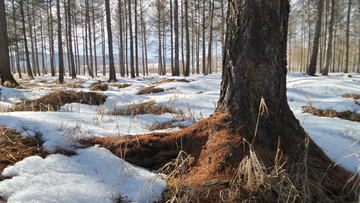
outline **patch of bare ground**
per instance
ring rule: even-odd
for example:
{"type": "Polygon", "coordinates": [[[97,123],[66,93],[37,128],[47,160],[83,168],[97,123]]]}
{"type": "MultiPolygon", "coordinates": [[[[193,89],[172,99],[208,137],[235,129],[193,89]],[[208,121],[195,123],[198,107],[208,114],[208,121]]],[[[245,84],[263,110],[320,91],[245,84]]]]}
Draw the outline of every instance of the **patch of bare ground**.
{"type": "Polygon", "coordinates": [[[184,82],[188,83],[191,82],[185,79],[165,79],[163,80],[159,80],[153,83],[153,84],[157,84],[155,85],[163,83],[176,82],[184,82]]]}
{"type": "Polygon", "coordinates": [[[120,88],[119,89],[128,87],[132,85],[133,84],[123,83],[121,84],[114,84],[110,86],[116,87],[120,88]]]}
{"type": "MultiPolygon", "coordinates": [[[[296,149],[282,149],[278,147],[277,151],[270,151],[254,143],[249,143],[240,135],[236,135],[232,127],[230,127],[228,115],[217,112],[213,116],[201,120],[194,125],[175,132],[147,134],[143,135],[105,138],[96,138],[86,142],[90,145],[99,144],[118,156],[133,164],[152,169],[160,169],[159,171],[167,175],[166,180],[169,188],[162,194],[163,202],[288,202],[354,202],[358,198],[354,190],[358,191],[358,176],[351,174],[327,159],[323,159],[318,155],[310,151],[313,144],[311,139],[307,137],[301,147],[304,152],[300,154],[296,149]]],[[[291,142],[288,140],[279,140],[279,147],[281,142],[291,142]]],[[[287,143],[281,143],[281,146],[287,146],[287,143]]]]}
{"type": "Polygon", "coordinates": [[[38,99],[34,100],[28,100],[18,104],[13,104],[10,110],[13,111],[59,111],[60,107],[68,103],[79,103],[93,105],[100,105],[104,103],[107,96],[103,94],[94,92],[86,92],[64,91],[54,91],[38,99]]]}
{"type": "Polygon", "coordinates": [[[102,84],[100,80],[99,81],[90,85],[89,88],[91,91],[106,91],[108,88],[108,84],[102,84]]]}
{"type": "MultiPolygon", "coordinates": [[[[18,133],[12,130],[7,129],[3,127],[0,127],[0,182],[7,178],[2,176],[3,170],[8,166],[13,165],[17,162],[22,160],[27,157],[32,156],[40,156],[44,158],[49,154],[43,150],[42,145],[43,142],[40,135],[36,135],[35,137],[23,137],[18,133]]],[[[0,197],[0,201],[4,201],[1,196],[0,197]]]]}
{"type": "Polygon", "coordinates": [[[348,111],[344,112],[338,112],[334,110],[320,110],[315,108],[311,106],[307,106],[303,111],[303,113],[309,113],[316,116],[325,117],[329,117],[331,118],[336,117],[347,120],[352,121],[360,122],[360,114],[356,114],[358,113],[348,111]]]}
{"type": "Polygon", "coordinates": [[[140,95],[144,94],[148,94],[155,93],[164,92],[164,89],[162,88],[158,88],[154,86],[150,86],[148,87],[144,87],[138,90],[137,94],[140,95]]]}
{"type": "Polygon", "coordinates": [[[122,108],[113,110],[108,113],[110,115],[120,115],[125,116],[143,114],[149,114],[160,115],[166,113],[177,113],[174,107],[173,106],[159,105],[155,106],[156,103],[155,100],[151,100],[145,102],[143,101],[139,103],[133,104],[128,105],[122,108]]]}

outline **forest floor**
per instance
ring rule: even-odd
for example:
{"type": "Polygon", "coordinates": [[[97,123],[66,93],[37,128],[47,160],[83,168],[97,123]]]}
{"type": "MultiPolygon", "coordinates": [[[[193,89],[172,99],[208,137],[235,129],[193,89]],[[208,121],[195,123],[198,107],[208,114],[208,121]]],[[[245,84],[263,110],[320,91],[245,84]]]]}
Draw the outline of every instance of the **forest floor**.
{"type": "MultiPolygon", "coordinates": [[[[99,145],[89,146],[86,140],[103,140],[115,142],[132,135],[172,132],[191,125],[213,114],[219,97],[221,77],[220,73],[206,76],[196,74],[186,78],[154,75],[139,77],[135,79],[118,77],[117,83],[107,83],[107,78],[103,76],[92,78],[80,75],[75,80],[65,76],[65,84],[61,85],[57,84],[57,78],[47,75],[30,80],[16,78],[23,88],[15,89],[0,87],[0,121],[1,125],[0,150],[1,158],[0,197],[8,202],[111,202],[118,201],[152,202],[161,200],[163,191],[167,188],[164,174],[160,174],[155,171],[133,165],[120,158],[125,154],[113,154],[113,150],[104,148],[99,145]]],[[[313,77],[291,72],[287,77],[287,93],[289,105],[302,126],[309,135],[334,162],[351,172],[359,173],[360,137],[360,123],[357,119],[360,112],[360,88],[360,74],[332,74],[328,77],[313,77]]]]}

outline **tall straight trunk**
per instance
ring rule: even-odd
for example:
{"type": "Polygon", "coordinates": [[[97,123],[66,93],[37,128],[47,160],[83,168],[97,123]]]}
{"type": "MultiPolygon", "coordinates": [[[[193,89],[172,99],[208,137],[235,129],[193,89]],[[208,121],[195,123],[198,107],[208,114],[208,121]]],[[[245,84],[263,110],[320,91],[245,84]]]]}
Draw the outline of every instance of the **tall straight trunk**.
{"type": "Polygon", "coordinates": [[[184,76],[189,76],[190,66],[190,47],[189,30],[188,13],[188,0],[185,0],[184,4],[185,6],[185,23],[186,39],[186,65],[185,69],[184,76]]]}
{"type": "Polygon", "coordinates": [[[129,76],[128,65],[129,65],[128,62],[128,14],[126,4],[127,1],[124,1],[125,11],[125,20],[126,24],[125,29],[125,42],[126,46],[125,51],[126,52],[125,54],[126,58],[125,56],[125,62],[126,76],[129,76]]]}
{"type": "MultiPolygon", "coordinates": [[[[148,74],[148,65],[147,50],[147,44],[146,40],[147,42],[146,33],[146,26],[143,16],[143,10],[141,13],[141,21],[143,32],[144,49],[145,55],[145,71],[147,76],[148,74]]],[[[140,3],[142,7],[142,1],[140,0],[140,3]]],[[[145,76],[145,73],[144,74],[145,76]]]]}
{"type": "MultiPolygon", "coordinates": [[[[86,15],[88,16],[87,20],[89,21],[85,22],[88,24],[88,28],[89,48],[90,66],[88,69],[89,73],[89,75],[93,78],[94,78],[94,74],[93,59],[93,55],[92,42],[91,38],[92,38],[91,26],[90,11],[90,6],[88,2],[88,9],[86,15]]],[[[93,17],[94,19],[94,16],[93,17]]]]}
{"type": "Polygon", "coordinates": [[[97,66],[97,56],[96,39],[96,34],[95,17],[95,13],[94,4],[93,2],[92,8],[92,12],[93,16],[92,21],[93,33],[93,37],[94,53],[94,71],[92,72],[95,72],[95,76],[97,76],[98,67],[97,66]]]}
{"type": "Polygon", "coordinates": [[[203,52],[202,57],[203,65],[202,63],[203,67],[203,72],[205,75],[206,69],[206,60],[205,43],[205,32],[206,28],[205,23],[206,18],[205,15],[205,7],[206,9],[205,4],[206,0],[203,0],[203,15],[202,32],[203,30],[202,35],[203,33],[202,40],[202,50],[203,52]]]}
{"type": "Polygon", "coordinates": [[[137,0],[133,0],[135,1],[134,9],[135,25],[135,30],[134,28],[135,32],[135,68],[136,76],[139,76],[138,59],[138,36],[137,31],[138,31],[137,14],[137,0]]]}
{"type": "Polygon", "coordinates": [[[57,15],[58,33],[58,51],[59,69],[59,83],[62,84],[63,84],[64,78],[64,72],[63,55],[62,40],[61,23],[60,6],[60,0],[57,0],[57,15]]]}
{"type": "Polygon", "coordinates": [[[110,5],[109,0],[105,0],[106,12],[107,31],[108,35],[108,41],[109,59],[109,82],[115,82],[117,81],[115,71],[113,55],[113,50],[112,37],[111,24],[111,20],[110,5]]]}
{"type": "Polygon", "coordinates": [[[157,27],[158,29],[158,73],[159,75],[163,75],[162,62],[162,51],[161,34],[161,12],[160,8],[156,8],[159,10],[157,10],[158,16],[158,23],[157,21],[158,27],[157,27]]]}
{"type": "Polygon", "coordinates": [[[308,72],[308,69],[310,60],[310,56],[311,48],[310,50],[311,45],[310,41],[311,31],[311,20],[310,16],[311,18],[310,9],[310,0],[307,0],[307,6],[308,16],[307,14],[308,18],[307,20],[308,22],[308,41],[307,46],[308,44],[307,53],[307,62],[306,66],[307,68],[306,72],[308,72]]]}
{"type": "MultiPolygon", "coordinates": [[[[1,81],[1,85],[4,85],[5,82],[9,82],[12,86],[19,86],[18,84],[13,77],[11,73],[10,65],[9,52],[9,48],[7,28],[6,13],[5,8],[5,4],[4,0],[0,0],[0,29],[1,27],[0,34],[0,68],[1,76],[0,74],[1,81]]],[[[17,24],[13,25],[16,26],[16,25],[17,24]]]]}
{"type": "Polygon", "coordinates": [[[69,52],[70,54],[69,48],[69,44],[68,27],[68,14],[67,9],[68,11],[68,6],[66,2],[64,2],[64,8],[65,16],[64,14],[65,20],[64,18],[65,24],[65,32],[66,48],[66,58],[68,58],[64,61],[68,62],[64,64],[65,67],[65,64],[68,66],[69,76],[71,76],[71,72],[70,57],[69,52]]]}
{"type": "Polygon", "coordinates": [[[44,44],[43,29],[43,20],[44,19],[40,18],[40,29],[41,45],[41,55],[42,59],[41,57],[42,63],[42,75],[46,74],[45,62],[44,49],[44,44]]]}
{"type": "Polygon", "coordinates": [[[18,42],[17,27],[16,18],[15,1],[16,0],[12,0],[13,19],[14,29],[14,33],[16,38],[15,43],[16,64],[16,68],[19,75],[20,80],[22,78],[20,66],[19,49],[18,42]]]}
{"type": "Polygon", "coordinates": [[[334,8],[335,4],[335,0],[331,0],[331,12],[330,16],[329,31],[329,37],[327,49],[326,56],[326,60],[325,65],[323,69],[321,74],[325,76],[329,75],[328,74],[329,66],[330,66],[330,62],[332,55],[332,49],[333,31],[334,17],[334,13],[335,9],[334,8]]]}
{"type": "Polygon", "coordinates": [[[333,57],[332,68],[332,72],[335,72],[335,68],[336,54],[336,50],[337,36],[337,32],[338,28],[337,30],[338,25],[337,27],[338,21],[338,13],[337,11],[338,7],[338,3],[336,2],[335,1],[334,10],[336,5],[335,16],[334,15],[335,24],[334,38],[333,51],[333,57]]]}
{"type": "Polygon", "coordinates": [[[129,29],[130,45],[130,62],[131,74],[131,78],[135,78],[134,63],[134,58],[133,39],[132,26],[131,15],[131,3],[129,0],[128,5],[129,22],[129,29]]]}
{"type": "Polygon", "coordinates": [[[212,38],[213,38],[212,34],[213,28],[212,29],[213,22],[214,4],[214,0],[209,5],[210,19],[209,32],[209,36],[208,51],[208,55],[207,60],[208,58],[207,67],[207,68],[204,74],[204,75],[211,74],[212,72],[212,53],[212,38]]]}
{"type": "Polygon", "coordinates": [[[357,68],[356,72],[359,73],[360,73],[360,33],[359,35],[359,39],[358,48],[359,46],[358,55],[358,61],[357,68]]]}
{"type": "Polygon", "coordinates": [[[344,73],[348,73],[349,56],[349,40],[350,24],[350,20],[351,8],[352,0],[349,0],[348,5],[347,19],[346,30],[346,53],[345,58],[346,56],[345,63],[345,68],[344,73]]]}
{"type": "Polygon", "coordinates": [[[31,18],[32,15],[30,13],[30,6],[34,6],[29,3],[29,0],[27,0],[27,8],[28,6],[27,13],[27,17],[29,29],[30,42],[31,46],[31,64],[33,69],[32,70],[35,77],[37,74],[37,70],[35,58],[34,41],[32,25],[33,24],[31,18]]]}
{"type": "Polygon", "coordinates": [[[171,63],[170,62],[171,69],[170,67],[172,74],[172,76],[176,76],[175,73],[173,63],[173,19],[172,12],[173,14],[172,8],[173,10],[172,0],[170,0],[170,46],[171,54],[170,58],[171,57],[170,61],[171,63]]]}
{"type": "Polygon", "coordinates": [[[123,55],[124,57],[123,48],[124,50],[123,41],[123,34],[122,13],[122,9],[121,0],[118,0],[119,14],[119,24],[120,38],[119,47],[119,64],[120,74],[123,78],[125,75],[124,59],[123,55]]]}
{"type": "Polygon", "coordinates": [[[196,45],[197,43],[196,54],[197,55],[196,57],[197,61],[196,59],[197,66],[196,64],[196,73],[199,74],[200,72],[200,8],[199,10],[200,6],[200,2],[198,2],[197,13],[197,32],[196,37],[197,35],[197,41],[196,45]]]}
{"type": "Polygon", "coordinates": [[[185,66],[184,49],[184,19],[183,19],[184,17],[183,0],[181,0],[181,47],[182,63],[182,71],[184,75],[185,73],[185,66]]]}
{"type": "Polygon", "coordinates": [[[224,47],[224,43],[225,31],[224,27],[225,23],[224,6],[224,0],[220,0],[221,2],[221,51],[223,51],[224,47]]]}
{"type": "Polygon", "coordinates": [[[174,0],[174,24],[175,42],[175,56],[174,73],[175,71],[174,76],[178,76],[180,75],[179,62],[179,23],[178,6],[178,0],[174,0]]]}
{"type": "Polygon", "coordinates": [[[319,41],[320,37],[322,16],[323,6],[323,1],[325,0],[318,0],[317,13],[317,18],[315,32],[313,44],[313,49],[310,61],[310,63],[308,71],[308,75],[314,76],[316,71],[317,58],[318,54],[319,46],[319,41]]]}
{"type": "Polygon", "coordinates": [[[48,0],[49,5],[49,9],[47,9],[48,15],[49,17],[50,15],[48,25],[49,25],[48,29],[49,33],[49,40],[50,58],[50,66],[51,76],[55,76],[55,72],[54,57],[55,52],[54,51],[54,45],[53,30],[53,26],[52,9],[52,3],[51,5],[52,0],[48,0]]]}
{"type": "Polygon", "coordinates": [[[106,62],[105,49],[105,33],[104,22],[105,18],[104,20],[105,15],[102,16],[101,25],[101,33],[102,49],[102,70],[104,77],[106,74],[106,64],[105,60],[106,62]]]}
{"type": "Polygon", "coordinates": [[[40,76],[39,61],[37,39],[37,32],[35,18],[36,18],[35,13],[35,5],[33,4],[32,8],[32,12],[33,18],[32,16],[33,21],[34,35],[34,42],[35,50],[34,48],[35,54],[35,62],[38,75],[40,76]]]}
{"type": "MultiPolygon", "coordinates": [[[[162,74],[163,73],[162,75],[166,75],[166,36],[165,25],[165,21],[163,24],[163,33],[162,31],[163,35],[162,34],[163,38],[163,70],[162,74]]],[[[163,13],[163,19],[165,18],[163,13]]]]}
{"type": "MultiPolygon", "coordinates": [[[[192,65],[191,73],[194,74],[194,10],[196,9],[192,8],[191,9],[191,67],[192,65]]],[[[193,7],[196,7],[196,3],[195,1],[195,6],[193,7]]]]}
{"type": "Polygon", "coordinates": [[[84,27],[83,25],[85,21],[84,22],[82,11],[81,13],[81,26],[82,24],[81,29],[82,33],[83,49],[83,58],[82,56],[83,62],[83,67],[82,72],[84,76],[85,74],[85,65],[86,67],[88,63],[87,62],[87,45],[86,28],[86,23],[84,27]]]}
{"type": "Polygon", "coordinates": [[[89,75],[92,76],[91,73],[89,58],[89,52],[88,45],[88,41],[91,41],[91,39],[88,40],[88,36],[91,36],[89,35],[88,34],[88,28],[89,14],[88,16],[89,10],[89,0],[85,0],[85,22],[84,20],[85,28],[85,49],[86,61],[86,65],[88,72],[89,75]]]}
{"type": "Polygon", "coordinates": [[[34,78],[31,67],[30,62],[28,47],[27,40],[26,32],[25,21],[25,17],[23,7],[23,0],[21,0],[19,1],[20,7],[20,13],[22,21],[22,25],[24,41],[25,54],[26,60],[26,70],[29,78],[34,78]]]}
{"type": "Polygon", "coordinates": [[[144,20],[143,15],[143,7],[142,0],[140,0],[140,7],[142,8],[140,12],[141,29],[143,33],[142,38],[142,50],[143,66],[143,76],[147,75],[147,62],[146,39],[146,33],[144,20]]]}
{"type": "Polygon", "coordinates": [[[68,15],[68,35],[69,47],[70,63],[71,75],[73,79],[76,78],[75,65],[73,52],[72,45],[72,39],[71,18],[71,0],[68,0],[68,11],[67,9],[68,15]]]}

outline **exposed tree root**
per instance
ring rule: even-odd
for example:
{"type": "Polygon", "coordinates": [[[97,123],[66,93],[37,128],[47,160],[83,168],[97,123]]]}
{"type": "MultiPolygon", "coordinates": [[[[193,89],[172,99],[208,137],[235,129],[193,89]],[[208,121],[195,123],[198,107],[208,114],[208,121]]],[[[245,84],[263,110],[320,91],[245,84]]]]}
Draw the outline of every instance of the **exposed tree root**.
{"type": "Polygon", "coordinates": [[[354,201],[357,197],[354,190],[358,190],[358,177],[335,165],[308,137],[298,144],[294,145],[298,140],[286,139],[281,137],[292,137],[280,133],[292,133],[292,131],[273,130],[279,138],[278,147],[274,150],[270,147],[266,147],[262,144],[251,143],[246,140],[246,136],[240,136],[241,129],[245,129],[242,125],[234,129],[227,114],[215,113],[211,117],[203,119],[194,125],[175,132],[167,133],[158,133],[136,136],[129,136],[117,138],[95,138],[92,143],[100,144],[118,156],[133,164],[152,169],[159,169],[168,175],[168,184],[170,188],[164,193],[163,198],[167,200],[171,199],[181,202],[266,202],[342,202],[354,201]]]}

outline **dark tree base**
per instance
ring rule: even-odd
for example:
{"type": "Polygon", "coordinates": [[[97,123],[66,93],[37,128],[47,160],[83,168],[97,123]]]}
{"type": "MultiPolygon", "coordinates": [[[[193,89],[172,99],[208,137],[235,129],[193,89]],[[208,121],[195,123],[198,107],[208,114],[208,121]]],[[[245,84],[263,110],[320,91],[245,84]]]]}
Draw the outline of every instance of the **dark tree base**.
{"type": "MultiPolygon", "coordinates": [[[[342,202],[355,201],[357,197],[352,187],[358,188],[357,176],[349,182],[353,175],[333,163],[315,143],[310,139],[309,144],[305,146],[305,140],[295,139],[285,139],[300,137],[294,134],[297,130],[283,124],[278,124],[270,131],[280,138],[280,152],[277,153],[278,146],[272,146],[257,140],[251,146],[245,136],[247,129],[244,125],[240,126],[234,125],[238,122],[227,114],[215,113],[211,117],[203,119],[194,125],[175,132],[167,133],[159,133],[136,136],[129,136],[122,138],[96,138],[92,141],[108,149],[118,156],[133,164],[151,169],[158,169],[175,159],[182,150],[193,157],[191,168],[182,176],[177,177],[185,186],[195,188],[199,194],[198,198],[207,202],[220,202],[220,191],[227,189],[242,160],[249,155],[250,150],[254,151],[263,165],[270,171],[274,166],[284,164],[285,173],[301,194],[303,184],[299,179],[306,173],[309,197],[304,201],[321,202],[325,201],[324,196],[335,202],[342,202]],[[275,157],[281,153],[283,157],[276,159],[275,157]],[[275,163],[277,159],[279,163],[275,163]]],[[[245,189],[236,201],[247,200],[255,195],[257,201],[277,202],[279,194],[275,191],[269,191],[265,194],[250,194],[245,189]]],[[[301,202],[300,198],[296,198],[296,202],[301,202]]]]}

